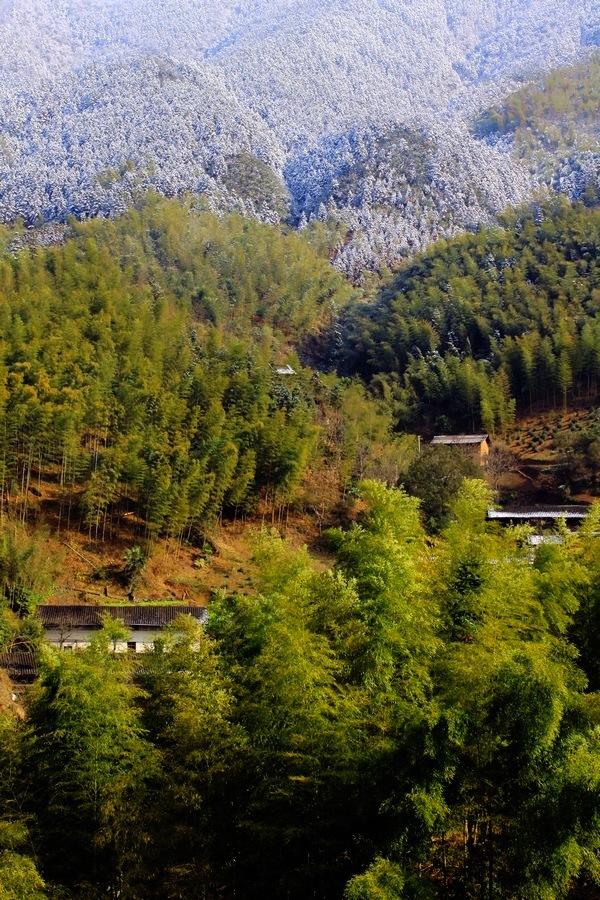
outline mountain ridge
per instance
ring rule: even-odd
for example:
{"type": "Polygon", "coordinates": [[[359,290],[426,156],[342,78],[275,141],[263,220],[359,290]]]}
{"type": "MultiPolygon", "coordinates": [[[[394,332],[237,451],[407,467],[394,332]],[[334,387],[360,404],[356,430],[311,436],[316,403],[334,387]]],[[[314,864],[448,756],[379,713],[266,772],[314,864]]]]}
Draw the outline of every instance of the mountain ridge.
{"type": "Polygon", "coordinates": [[[448,0],[424,3],[342,0],[226,2],[179,0],[94,0],[15,2],[3,7],[0,34],[0,221],[10,222],[21,216],[25,224],[121,213],[137,191],[152,187],[168,196],[188,191],[205,193],[212,209],[235,209],[266,222],[289,218],[290,224],[332,216],[353,235],[348,244],[338,247],[337,265],[348,273],[392,263],[438,237],[492,222],[499,209],[529,198],[538,181],[502,145],[492,146],[469,133],[470,118],[536,72],[584,57],[600,28],[600,4],[594,0],[480,0],[476,3],[448,0]],[[333,177],[365,163],[361,154],[340,163],[340,152],[351,155],[356,135],[388,130],[386,140],[399,130],[432,137],[438,147],[428,164],[433,174],[423,194],[398,202],[403,162],[398,153],[398,180],[376,173],[375,203],[366,184],[363,203],[354,193],[345,204],[325,189],[333,177]],[[290,192],[289,209],[243,192],[228,175],[229,160],[243,155],[271,168],[278,199],[290,192]]]}

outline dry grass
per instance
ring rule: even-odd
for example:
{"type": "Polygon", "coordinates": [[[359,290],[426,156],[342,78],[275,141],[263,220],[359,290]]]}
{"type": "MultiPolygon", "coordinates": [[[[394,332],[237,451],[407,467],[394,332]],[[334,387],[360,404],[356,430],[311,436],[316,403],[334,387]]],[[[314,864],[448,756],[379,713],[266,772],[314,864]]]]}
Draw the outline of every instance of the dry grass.
{"type": "MultiPolygon", "coordinates": [[[[164,538],[153,541],[148,550],[148,559],[144,570],[135,583],[134,598],[140,602],[177,602],[204,606],[213,592],[219,589],[235,592],[253,593],[255,570],[253,559],[254,534],[262,528],[272,528],[294,547],[308,545],[314,553],[316,567],[330,566],[333,559],[314,548],[320,533],[313,517],[307,514],[272,515],[270,510],[259,510],[256,515],[243,521],[225,522],[210,529],[206,534],[207,542],[203,548],[164,538]]],[[[58,534],[53,486],[42,483],[32,511],[49,565],[54,571],[54,589],[45,602],[69,604],[130,602],[124,568],[125,552],[136,545],[145,546],[136,529],[137,524],[129,516],[115,523],[110,540],[96,540],[86,531],[65,527],[64,520],[58,534]]]]}
{"type": "Polygon", "coordinates": [[[17,688],[11,682],[5,670],[0,669],[0,715],[10,714],[18,718],[24,718],[24,711],[18,699],[13,701],[13,695],[17,696],[17,688]]]}

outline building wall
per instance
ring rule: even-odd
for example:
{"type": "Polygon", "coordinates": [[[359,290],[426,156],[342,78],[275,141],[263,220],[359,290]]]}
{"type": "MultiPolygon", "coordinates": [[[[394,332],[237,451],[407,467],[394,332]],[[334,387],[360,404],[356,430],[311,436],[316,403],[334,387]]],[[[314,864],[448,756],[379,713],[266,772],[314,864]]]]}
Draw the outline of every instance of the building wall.
{"type": "Polygon", "coordinates": [[[475,462],[483,466],[485,463],[490,450],[488,442],[485,441],[480,444],[457,444],[449,445],[461,451],[466,456],[470,457],[475,462]]]}
{"type": "Polygon", "coordinates": [[[489,440],[485,440],[479,443],[457,443],[446,441],[434,440],[432,443],[433,446],[449,446],[460,451],[466,456],[483,466],[485,463],[490,451],[490,447],[489,440]]]}
{"type": "MultiPolygon", "coordinates": [[[[80,627],[71,629],[46,629],[45,634],[46,640],[56,646],[62,645],[63,649],[67,648],[76,649],[88,646],[97,630],[93,629],[80,627]]],[[[131,629],[126,641],[116,643],[117,652],[128,652],[128,642],[136,642],[136,652],[141,652],[151,647],[154,642],[161,634],[162,629],[131,629]]]]}
{"type": "Polygon", "coordinates": [[[475,444],[453,445],[455,446],[459,446],[463,453],[472,458],[475,462],[479,462],[483,466],[485,463],[490,450],[489,445],[487,441],[484,441],[479,444],[475,444]]]}

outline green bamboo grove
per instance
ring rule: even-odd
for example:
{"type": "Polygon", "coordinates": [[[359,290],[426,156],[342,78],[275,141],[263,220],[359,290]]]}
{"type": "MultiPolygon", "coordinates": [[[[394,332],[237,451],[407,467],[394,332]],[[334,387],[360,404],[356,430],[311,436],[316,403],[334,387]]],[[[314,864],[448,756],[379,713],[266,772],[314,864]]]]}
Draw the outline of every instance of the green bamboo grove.
{"type": "Polygon", "coordinates": [[[72,654],[40,650],[41,679],[28,695],[26,719],[0,716],[0,896],[15,898],[256,898],[346,898],[352,900],[415,898],[590,898],[599,886],[600,767],[597,653],[600,568],[598,509],[580,533],[539,549],[532,563],[526,527],[502,530],[484,523],[489,496],[482,481],[466,481],[453,506],[454,520],[435,542],[423,534],[416,499],[372,481],[361,486],[362,516],[349,530],[337,529],[329,537],[336,564],[317,570],[306,551],[291,551],[277,535],[257,533],[258,595],[219,593],[210,604],[207,630],[182,617],[151,650],[136,660],[112,652],[112,634],[99,632],[89,649],[72,654]]]}
{"type": "Polygon", "coordinates": [[[558,200],[506,217],[505,226],[440,242],[401,270],[373,303],[350,313],[346,323],[347,342],[341,367],[360,374],[382,395],[395,402],[397,420],[406,426],[428,423],[435,428],[454,427],[464,430],[502,431],[518,411],[563,407],[574,401],[593,403],[597,397],[600,374],[600,329],[597,318],[600,301],[600,270],[597,253],[600,243],[600,210],[558,200]]]}
{"type": "Polygon", "coordinates": [[[73,224],[70,238],[61,246],[12,253],[8,247],[0,261],[0,515],[29,520],[43,481],[55,483],[58,527],[87,527],[91,537],[102,540],[111,535],[113,523],[125,512],[136,515],[148,540],[160,532],[183,537],[196,523],[213,520],[225,509],[247,510],[259,495],[275,500],[292,497],[317,441],[316,398],[327,399],[332,385],[316,384],[301,366],[292,380],[277,376],[277,353],[347,302],[351,287],[301,238],[234,217],[222,221],[201,209],[151,197],[118,221],[73,224]]]}
{"type": "Polygon", "coordinates": [[[354,475],[371,474],[365,459],[374,440],[393,458],[393,428],[503,431],[518,411],[596,400],[600,369],[598,211],[558,201],[506,220],[506,227],[443,241],[405,268],[368,303],[331,267],[325,250],[319,255],[305,238],[233,216],[220,220],[197,205],[149,197],[121,219],[73,224],[64,245],[14,252],[6,232],[0,267],[0,514],[27,521],[39,512],[35,499],[43,483],[53,482],[58,526],[86,528],[94,539],[106,539],[121,514],[132,514],[147,539],[164,532],[183,539],[196,525],[230,511],[245,513],[261,498],[277,507],[294,499],[308,469],[336,468],[342,492],[354,475]],[[296,350],[345,375],[361,376],[374,402],[357,382],[321,375],[299,363],[296,350]],[[293,353],[295,377],[278,376],[277,363],[293,353]]]}

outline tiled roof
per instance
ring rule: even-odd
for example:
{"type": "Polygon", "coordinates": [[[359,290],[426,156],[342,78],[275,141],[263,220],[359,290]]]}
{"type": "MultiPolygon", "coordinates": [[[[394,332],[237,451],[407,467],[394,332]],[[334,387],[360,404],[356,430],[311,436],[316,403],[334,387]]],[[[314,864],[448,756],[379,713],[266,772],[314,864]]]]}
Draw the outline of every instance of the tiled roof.
{"type": "Polygon", "coordinates": [[[434,436],[431,443],[434,444],[458,444],[462,445],[469,444],[481,444],[490,437],[486,434],[470,435],[462,434],[464,435],[438,435],[434,436]]]}
{"type": "Polygon", "coordinates": [[[16,681],[34,679],[37,673],[36,662],[34,653],[30,651],[9,650],[0,656],[0,667],[6,670],[10,678],[16,681]]]}
{"type": "Polygon", "coordinates": [[[179,615],[187,614],[201,622],[206,621],[206,609],[202,607],[182,606],[155,606],[139,604],[131,606],[45,605],[37,607],[37,614],[46,628],[59,627],[93,626],[100,627],[102,615],[108,614],[123,621],[125,625],[132,627],[164,627],[173,622],[179,615]]]}

